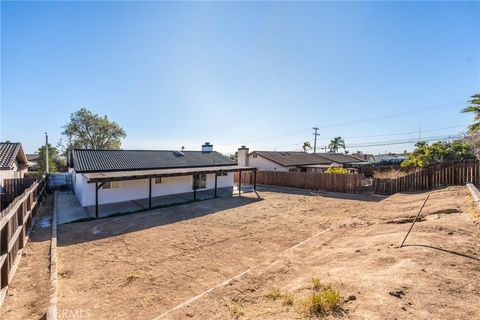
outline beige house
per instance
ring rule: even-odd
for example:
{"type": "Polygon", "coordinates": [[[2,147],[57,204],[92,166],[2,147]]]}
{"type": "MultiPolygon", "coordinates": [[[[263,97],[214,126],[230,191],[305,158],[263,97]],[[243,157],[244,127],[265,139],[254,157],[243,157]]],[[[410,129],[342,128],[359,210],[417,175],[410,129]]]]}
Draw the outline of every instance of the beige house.
{"type": "Polygon", "coordinates": [[[296,172],[301,172],[320,173],[325,171],[331,167],[343,167],[340,163],[318,156],[318,154],[313,154],[304,152],[282,151],[257,151],[249,152],[248,148],[243,146],[238,149],[238,164],[241,166],[248,166],[256,168],[261,171],[273,171],[296,172]]]}
{"type": "Polygon", "coordinates": [[[3,186],[4,179],[23,178],[25,174],[28,170],[28,161],[22,147],[21,143],[12,143],[7,142],[3,143],[0,143],[0,186],[3,186]]]}

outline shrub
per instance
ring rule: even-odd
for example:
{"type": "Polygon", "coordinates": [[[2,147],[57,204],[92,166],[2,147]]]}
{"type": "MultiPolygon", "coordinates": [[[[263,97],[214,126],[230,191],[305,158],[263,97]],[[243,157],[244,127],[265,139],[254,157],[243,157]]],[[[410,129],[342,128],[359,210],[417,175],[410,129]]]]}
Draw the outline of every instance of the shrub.
{"type": "Polygon", "coordinates": [[[348,172],[348,170],[344,168],[338,167],[329,167],[326,171],[326,173],[343,174],[347,174],[348,172]]]}
{"type": "Polygon", "coordinates": [[[234,303],[228,307],[231,315],[236,319],[237,319],[241,316],[245,314],[244,313],[241,305],[237,303],[234,303]]]}
{"type": "Polygon", "coordinates": [[[312,281],[313,289],[316,291],[320,291],[321,288],[322,290],[323,285],[321,283],[319,278],[312,278],[311,281],[312,281]]]}
{"type": "Polygon", "coordinates": [[[294,299],[292,294],[284,294],[283,297],[283,305],[289,306],[293,306],[294,304],[294,299]]]}
{"type": "Polygon", "coordinates": [[[265,294],[265,297],[268,299],[272,300],[276,300],[282,296],[280,289],[276,288],[273,289],[265,294]]]}
{"type": "Polygon", "coordinates": [[[339,307],[340,299],[340,294],[338,290],[331,288],[326,288],[319,292],[313,293],[303,302],[303,306],[306,312],[311,316],[316,316],[323,315],[334,310],[339,307]]]}

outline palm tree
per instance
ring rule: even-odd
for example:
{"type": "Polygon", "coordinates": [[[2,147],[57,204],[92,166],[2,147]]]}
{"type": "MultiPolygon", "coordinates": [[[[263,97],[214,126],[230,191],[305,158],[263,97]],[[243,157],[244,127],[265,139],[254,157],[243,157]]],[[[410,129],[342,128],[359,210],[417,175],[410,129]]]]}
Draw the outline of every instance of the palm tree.
{"type": "Polygon", "coordinates": [[[302,147],[304,151],[304,152],[308,152],[307,151],[312,149],[310,142],[306,141],[307,142],[304,142],[302,147]]]}
{"type": "Polygon", "coordinates": [[[343,139],[339,136],[332,139],[328,147],[329,147],[331,153],[332,152],[337,153],[339,148],[341,148],[345,149],[345,143],[343,139]]]}
{"type": "Polygon", "coordinates": [[[462,110],[463,113],[473,113],[474,115],[474,122],[473,124],[469,126],[469,129],[470,133],[475,134],[480,130],[480,94],[476,94],[472,96],[471,95],[471,100],[469,100],[469,106],[462,110]]]}

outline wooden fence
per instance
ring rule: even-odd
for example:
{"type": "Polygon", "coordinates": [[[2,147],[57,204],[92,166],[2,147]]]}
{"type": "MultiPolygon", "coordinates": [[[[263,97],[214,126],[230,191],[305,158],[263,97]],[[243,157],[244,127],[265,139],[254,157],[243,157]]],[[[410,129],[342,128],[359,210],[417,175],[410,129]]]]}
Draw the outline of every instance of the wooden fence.
{"type": "Polygon", "coordinates": [[[4,209],[11,203],[20,195],[27,189],[40,179],[42,179],[38,177],[28,177],[24,178],[3,179],[3,188],[2,195],[0,199],[0,210],[4,209]]]}
{"type": "Polygon", "coordinates": [[[478,185],[480,182],[479,168],[480,162],[477,160],[457,160],[443,163],[429,167],[419,169],[402,177],[391,179],[383,179],[373,178],[373,184],[375,193],[384,194],[392,194],[405,191],[419,191],[446,186],[457,185],[464,185],[467,183],[472,183],[478,185]]]}
{"type": "MultiPolygon", "coordinates": [[[[270,185],[315,190],[350,193],[354,193],[361,188],[365,178],[362,174],[340,174],[318,173],[290,172],[270,171],[257,171],[257,184],[270,185]]],[[[242,184],[253,184],[253,172],[242,172],[242,184]]],[[[239,182],[239,173],[235,173],[235,182],[239,182]]]]}
{"type": "Polygon", "coordinates": [[[28,239],[29,232],[32,222],[32,218],[36,211],[45,193],[45,188],[47,184],[48,176],[44,176],[34,183],[20,195],[5,209],[0,212],[0,292],[4,293],[12,279],[16,264],[21,256],[20,252],[24,247],[28,239]]]}

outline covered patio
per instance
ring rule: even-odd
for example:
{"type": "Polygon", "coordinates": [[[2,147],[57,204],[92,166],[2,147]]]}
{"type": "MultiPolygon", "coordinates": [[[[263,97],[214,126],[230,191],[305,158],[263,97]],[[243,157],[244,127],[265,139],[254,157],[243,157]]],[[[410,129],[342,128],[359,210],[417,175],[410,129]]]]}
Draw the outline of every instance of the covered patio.
{"type": "MultiPolygon", "coordinates": [[[[99,211],[99,195],[98,191],[105,183],[109,182],[133,180],[142,180],[147,179],[148,183],[144,186],[148,189],[148,198],[129,201],[132,207],[137,206],[136,211],[174,204],[225,196],[224,190],[219,190],[217,183],[218,176],[225,173],[236,172],[240,172],[240,179],[238,183],[237,190],[238,195],[241,196],[242,188],[241,173],[247,171],[253,171],[253,190],[256,194],[256,168],[234,165],[236,166],[223,166],[188,168],[175,168],[146,170],[99,172],[85,173],[84,175],[88,183],[95,183],[95,202],[94,211],[97,218],[103,215],[99,211]],[[152,197],[152,179],[166,177],[192,176],[194,181],[200,174],[215,174],[215,181],[214,188],[205,190],[201,189],[194,183],[192,187],[192,192],[188,193],[174,194],[158,197],[152,197]]],[[[107,205],[102,205],[102,207],[115,207],[119,204],[112,203],[107,205]]],[[[87,207],[83,209],[89,211],[87,207]]]]}

